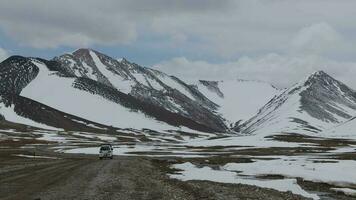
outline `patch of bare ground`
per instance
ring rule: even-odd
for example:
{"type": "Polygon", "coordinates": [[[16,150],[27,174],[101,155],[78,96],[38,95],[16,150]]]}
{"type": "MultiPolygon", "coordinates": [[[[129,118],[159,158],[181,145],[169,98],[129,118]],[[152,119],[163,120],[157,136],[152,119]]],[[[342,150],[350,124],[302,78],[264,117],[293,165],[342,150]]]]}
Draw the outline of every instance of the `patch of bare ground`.
{"type": "Polygon", "coordinates": [[[335,147],[339,147],[352,145],[356,145],[356,141],[354,140],[343,139],[331,138],[326,138],[316,137],[299,134],[280,134],[278,135],[268,136],[267,138],[273,139],[273,140],[289,142],[300,143],[309,143],[317,145],[321,147],[326,147],[330,148],[335,147]]]}

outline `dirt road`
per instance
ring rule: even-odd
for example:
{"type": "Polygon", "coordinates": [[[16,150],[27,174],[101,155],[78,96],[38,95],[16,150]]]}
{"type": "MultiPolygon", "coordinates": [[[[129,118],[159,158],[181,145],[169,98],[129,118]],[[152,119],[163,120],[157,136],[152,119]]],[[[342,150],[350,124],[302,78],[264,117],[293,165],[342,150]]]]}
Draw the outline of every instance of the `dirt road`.
{"type": "Polygon", "coordinates": [[[304,199],[290,193],[281,193],[274,190],[264,189],[251,186],[231,184],[222,184],[204,181],[192,181],[184,182],[172,179],[167,176],[167,164],[164,159],[160,160],[140,157],[116,157],[112,160],[100,160],[95,156],[62,155],[49,155],[59,157],[61,159],[29,158],[19,157],[12,153],[2,151],[0,166],[0,199],[13,200],[24,200],[28,199],[33,200],[64,200],[68,199],[91,200],[107,200],[150,199],[154,200],[159,199],[182,199],[186,200],[197,199],[304,199]]]}

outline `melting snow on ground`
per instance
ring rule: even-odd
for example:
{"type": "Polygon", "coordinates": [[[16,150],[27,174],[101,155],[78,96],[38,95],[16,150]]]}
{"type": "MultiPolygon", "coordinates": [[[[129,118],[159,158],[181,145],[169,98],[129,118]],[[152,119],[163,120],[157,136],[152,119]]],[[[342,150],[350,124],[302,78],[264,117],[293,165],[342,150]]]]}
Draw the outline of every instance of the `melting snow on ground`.
{"type": "Polygon", "coordinates": [[[184,181],[193,180],[205,180],[224,183],[237,183],[242,184],[253,185],[261,187],[275,189],[283,192],[290,191],[295,194],[298,194],[306,197],[316,199],[320,198],[315,194],[310,194],[301,188],[297,183],[296,179],[292,178],[267,180],[249,179],[245,177],[239,176],[236,172],[225,170],[215,170],[209,167],[205,167],[199,168],[192,164],[188,162],[189,163],[178,164],[174,165],[174,169],[183,170],[177,174],[170,175],[171,178],[179,179],[184,181]]]}
{"type": "Polygon", "coordinates": [[[14,156],[28,158],[39,159],[37,158],[42,159],[59,159],[61,158],[55,157],[44,156],[32,155],[17,154],[12,155],[14,156]]]}
{"type": "Polygon", "coordinates": [[[345,194],[346,195],[356,197],[356,191],[355,189],[345,188],[331,188],[331,190],[333,190],[337,192],[341,192],[345,194]]]}
{"type": "Polygon", "coordinates": [[[275,147],[294,147],[307,146],[312,144],[304,143],[295,143],[279,141],[274,140],[265,138],[264,137],[263,135],[244,135],[246,136],[240,135],[242,136],[233,136],[224,138],[212,139],[194,139],[181,144],[187,146],[189,146],[199,147],[200,146],[207,147],[218,146],[222,146],[226,147],[231,146],[239,146],[249,148],[260,147],[258,148],[275,147]]]}
{"type": "MultiPolygon", "coordinates": [[[[191,158],[204,157],[207,155],[201,155],[197,152],[191,152],[188,150],[184,148],[165,146],[160,146],[144,144],[129,145],[123,144],[125,145],[114,146],[114,148],[113,155],[138,156],[163,157],[174,157],[191,158]]],[[[58,152],[70,153],[83,154],[88,154],[95,155],[99,154],[99,147],[86,147],[88,148],[60,149],[59,148],[58,152]]]]}
{"type": "Polygon", "coordinates": [[[351,184],[356,184],[356,173],[352,173],[356,170],[356,161],[352,160],[340,160],[326,159],[314,157],[300,156],[280,156],[272,158],[274,159],[270,160],[266,160],[254,159],[252,163],[232,163],[226,164],[223,168],[230,171],[243,171],[239,174],[252,176],[265,175],[281,175],[287,177],[300,177],[306,180],[316,182],[322,182],[341,186],[351,184]]]}
{"type": "Polygon", "coordinates": [[[40,135],[40,137],[36,139],[41,140],[53,142],[65,143],[69,140],[66,137],[58,135],[58,132],[42,131],[37,131],[33,132],[33,134],[38,135],[40,135]]]}

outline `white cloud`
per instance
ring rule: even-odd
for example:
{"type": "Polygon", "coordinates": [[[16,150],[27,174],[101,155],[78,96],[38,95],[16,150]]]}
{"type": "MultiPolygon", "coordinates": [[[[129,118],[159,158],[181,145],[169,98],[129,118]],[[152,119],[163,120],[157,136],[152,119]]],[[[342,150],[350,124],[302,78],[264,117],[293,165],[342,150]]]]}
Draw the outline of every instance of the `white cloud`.
{"type": "MultiPolygon", "coordinates": [[[[158,18],[153,21],[153,31],[170,36],[179,33],[184,35],[188,38],[198,38],[199,42],[195,47],[197,52],[210,52],[211,55],[229,59],[244,55],[261,55],[272,52],[284,53],[290,52],[291,44],[291,40],[295,38],[294,46],[300,54],[303,50],[314,51],[314,53],[329,44],[335,45],[339,40],[339,36],[350,42],[356,43],[356,39],[354,36],[356,32],[356,21],[352,20],[354,15],[354,10],[350,7],[356,7],[356,1],[335,1],[313,0],[315,1],[303,0],[298,1],[292,0],[256,0],[240,1],[236,0],[223,12],[199,13],[158,18]],[[316,47],[307,46],[307,40],[312,41],[316,47]],[[317,36],[324,37],[318,40],[317,36]],[[299,32],[297,36],[294,35],[299,32]]],[[[356,47],[342,52],[352,59],[356,47]]],[[[329,55],[339,51],[335,48],[327,47],[329,55]]]]}
{"type": "Polygon", "coordinates": [[[1,62],[6,59],[9,55],[7,51],[4,49],[0,47],[0,62],[1,62]]]}
{"type": "Polygon", "coordinates": [[[342,52],[347,48],[347,44],[339,33],[331,26],[327,23],[323,22],[324,23],[319,23],[308,26],[301,29],[293,39],[291,42],[292,50],[296,53],[306,55],[310,54],[319,55],[324,55],[329,53],[342,52]]]}
{"type": "MultiPolygon", "coordinates": [[[[151,44],[163,48],[171,48],[172,45],[181,49],[189,49],[203,56],[213,56],[224,59],[235,59],[242,55],[261,55],[272,52],[284,53],[289,52],[291,47],[290,42],[294,36],[293,48],[299,53],[305,50],[314,52],[322,50],[326,45],[328,55],[339,51],[327,45],[338,46],[339,36],[349,43],[356,43],[356,22],[354,18],[354,9],[356,5],[356,1],[312,0],[218,0],[152,0],[148,1],[134,0],[106,0],[105,2],[93,0],[73,0],[51,1],[34,0],[30,1],[22,0],[2,0],[0,4],[0,28],[10,37],[23,44],[38,48],[51,48],[63,45],[77,47],[81,46],[130,44],[140,38],[145,41],[147,35],[164,40],[159,44],[151,44]],[[173,44],[167,46],[167,40],[173,44]]],[[[353,58],[356,46],[342,50],[343,57],[353,58]]]]}
{"type": "Polygon", "coordinates": [[[30,1],[21,0],[9,1],[4,0],[0,4],[0,26],[8,35],[22,44],[28,45],[37,48],[54,48],[62,45],[74,47],[87,46],[98,44],[104,44],[108,45],[128,43],[136,38],[136,33],[135,24],[126,13],[116,12],[112,9],[119,6],[112,1],[106,1],[108,4],[89,0],[84,2],[75,0],[71,1],[67,0],[59,1],[42,1],[38,0],[30,1]],[[111,9],[110,4],[113,6],[111,9]]]}
{"type": "MultiPolygon", "coordinates": [[[[193,2],[186,0],[177,1],[153,0],[149,1],[131,0],[106,0],[105,2],[93,0],[85,0],[87,1],[75,0],[47,1],[37,0],[28,1],[24,0],[4,0],[0,2],[0,26],[6,34],[22,44],[37,48],[54,48],[60,46],[65,46],[78,47],[96,45],[94,44],[108,45],[127,44],[133,41],[137,38],[138,30],[142,31],[143,36],[146,32],[145,27],[151,23],[153,18],[160,17],[174,16],[186,13],[199,12],[200,9],[211,10],[219,10],[220,7],[225,5],[225,0],[217,2],[213,0],[197,0],[193,2]]],[[[185,37],[179,33],[175,35],[175,40],[185,37]]]]}
{"type": "Polygon", "coordinates": [[[155,68],[163,71],[169,74],[173,74],[190,82],[195,82],[200,79],[211,80],[218,80],[235,79],[239,78],[253,80],[262,80],[273,84],[281,88],[288,87],[297,82],[311,73],[319,70],[323,70],[335,78],[338,79],[356,90],[356,80],[349,74],[356,74],[356,62],[339,62],[331,60],[318,56],[302,56],[298,57],[285,55],[271,54],[255,58],[243,57],[234,62],[215,64],[203,61],[192,61],[182,57],[162,62],[156,65],[155,68]]]}
{"type": "Polygon", "coordinates": [[[324,70],[331,75],[356,89],[356,81],[351,74],[356,75],[356,61],[345,61],[335,60],[336,55],[353,52],[350,44],[347,43],[340,33],[327,23],[323,22],[304,27],[297,31],[286,44],[287,48],[285,53],[267,53],[263,55],[255,56],[244,56],[230,62],[216,63],[211,63],[204,61],[193,61],[183,57],[174,58],[170,60],[161,62],[155,66],[158,69],[177,76],[184,79],[189,82],[193,82],[199,79],[211,80],[215,80],[238,79],[236,78],[259,80],[265,81],[273,84],[281,88],[290,86],[313,72],[320,70],[324,70]]]}

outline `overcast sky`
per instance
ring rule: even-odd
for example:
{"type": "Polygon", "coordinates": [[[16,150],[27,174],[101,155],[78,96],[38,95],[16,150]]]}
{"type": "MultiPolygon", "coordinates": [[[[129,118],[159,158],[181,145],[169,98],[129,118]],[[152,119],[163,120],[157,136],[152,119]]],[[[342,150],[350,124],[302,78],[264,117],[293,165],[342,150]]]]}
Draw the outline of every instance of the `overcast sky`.
{"type": "Polygon", "coordinates": [[[313,71],[323,70],[338,79],[356,88],[356,11],[356,1],[352,0],[186,0],[109,0],[102,1],[91,0],[1,0],[0,5],[0,60],[14,54],[51,58],[57,55],[83,47],[90,47],[116,58],[125,57],[132,61],[142,65],[154,67],[189,81],[200,79],[218,80],[239,78],[264,80],[280,87],[287,87],[313,71]]]}

